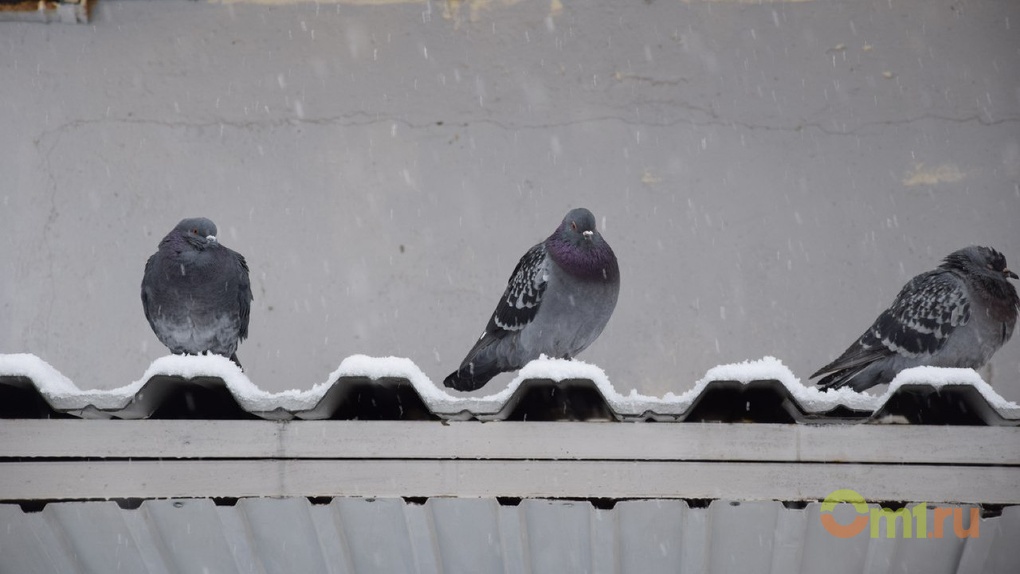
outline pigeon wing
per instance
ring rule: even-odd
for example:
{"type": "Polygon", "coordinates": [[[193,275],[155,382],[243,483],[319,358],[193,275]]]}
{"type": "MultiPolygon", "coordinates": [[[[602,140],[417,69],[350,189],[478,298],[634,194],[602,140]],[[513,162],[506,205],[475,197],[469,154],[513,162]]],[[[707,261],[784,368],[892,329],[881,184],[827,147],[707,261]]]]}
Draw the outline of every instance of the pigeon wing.
{"type": "MultiPolygon", "coordinates": [[[[967,324],[970,318],[970,306],[965,287],[961,279],[946,270],[935,270],[917,276],[905,285],[892,304],[857,341],[838,358],[812,375],[812,379],[824,373],[850,369],[847,375],[852,375],[875,360],[895,355],[899,355],[912,358],[932,354],[941,349],[950,335],[957,327],[967,324]]],[[[825,384],[827,379],[819,384],[825,384]]]]}
{"type": "Polygon", "coordinates": [[[910,357],[931,355],[943,347],[947,339],[956,328],[967,324],[970,318],[970,305],[966,288],[962,280],[953,273],[943,270],[936,270],[915,277],[903,288],[890,308],[881,315],[865,336],[865,341],[875,345],[880,344],[891,352],[910,357]]]}
{"type": "Polygon", "coordinates": [[[494,327],[508,331],[518,331],[531,322],[538,312],[548,281],[548,264],[546,247],[540,243],[529,250],[520,260],[510,278],[507,287],[500,300],[490,322],[489,332],[494,327]]]}
{"type": "Polygon", "coordinates": [[[244,340],[248,335],[251,302],[253,301],[253,297],[250,284],[249,271],[245,258],[238,253],[232,252],[235,257],[239,267],[238,271],[239,275],[238,290],[239,316],[240,321],[239,328],[239,340],[244,340]]]}
{"type": "Polygon", "coordinates": [[[149,257],[146,263],[141,288],[141,298],[143,306],[143,310],[146,318],[153,330],[156,330],[150,311],[149,293],[150,289],[148,285],[154,272],[154,267],[157,265],[156,260],[158,253],[149,257]]]}

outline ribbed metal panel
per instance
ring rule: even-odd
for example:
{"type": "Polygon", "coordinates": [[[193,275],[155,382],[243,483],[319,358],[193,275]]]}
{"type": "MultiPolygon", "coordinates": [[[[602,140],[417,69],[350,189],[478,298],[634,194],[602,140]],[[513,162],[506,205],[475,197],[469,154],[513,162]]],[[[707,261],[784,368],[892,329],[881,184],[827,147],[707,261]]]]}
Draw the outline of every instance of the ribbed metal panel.
{"type": "Polygon", "coordinates": [[[229,361],[220,357],[165,357],[157,360],[140,381],[112,391],[82,391],[49,365],[30,355],[0,355],[0,418],[45,418],[72,416],[84,418],[157,419],[380,420],[590,420],[801,423],[850,423],[889,419],[919,424],[1020,425],[1020,407],[1004,400],[972,370],[944,369],[920,372],[892,386],[891,391],[881,396],[861,394],[847,389],[825,394],[804,385],[776,359],[713,368],[694,388],[680,396],[653,397],[619,393],[596,366],[572,361],[535,361],[525,367],[511,386],[493,395],[482,397],[452,395],[434,385],[409,359],[350,357],[324,383],[309,390],[271,394],[261,391],[229,361]]]}
{"type": "MultiPolygon", "coordinates": [[[[898,572],[1014,574],[1020,570],[1020,507],[1006,507],[1001,515],[981,519],[977,538],[956,538],[949,526],[941,539],[903,538],[871,538],[868,530],[849,540],[834,537],[821,526],[819,503],[791,509],[778,502],[743,502],[715,501],[706,507],[692,507],[685,501],[640,500],[620,501],[610,508],[597,508],[587,501],[525,500],[506,506],[492,499],[432,498],[420,504],[397,499],[335,498],[324,504],[313,504],[304,498],[280,499],[243,499],[230,506],[218,506],[208,499],[148,500],[136,509],[122,509],[112,502],[72,502],[47,504],[40,512],[25,512],[16,505],[0,505],[0,572],[25,573],[127,572],[134,573],[208,572],[219,573],[424,573],[631,572],[770,573],[823,572],[841,574],[898,572]]],[[[853,511],[840,506],[836,515],[845,523],[853,511]]]]}

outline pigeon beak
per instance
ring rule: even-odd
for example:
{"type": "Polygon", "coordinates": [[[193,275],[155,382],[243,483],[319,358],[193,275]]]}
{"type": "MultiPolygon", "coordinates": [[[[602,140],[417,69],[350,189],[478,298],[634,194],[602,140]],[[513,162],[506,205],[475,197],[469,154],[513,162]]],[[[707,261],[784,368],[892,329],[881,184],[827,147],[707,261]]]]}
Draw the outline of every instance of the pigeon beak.
{"type": "Polygon", "coordinates": [[[1006,278],[1016,279],[1020,279],[1020,276],[1019,276],[1014,272],[1008,269],[1004,269],[1003,273],[1006,278]]]}
{"type": "Polygon", "coordinates": [[[216,236],[212,235],[210,235],[206,237],[207,241],[211,243],[215,243],[218,241],[217,240],[216,236]]]}
{"type": "Polygon", "coordinates": [[[589,241],[592,237],[594,232],[590,230],[587,230],[582,232],[582,236],[583,235],[585,239],[589,239],[589,241]]]}

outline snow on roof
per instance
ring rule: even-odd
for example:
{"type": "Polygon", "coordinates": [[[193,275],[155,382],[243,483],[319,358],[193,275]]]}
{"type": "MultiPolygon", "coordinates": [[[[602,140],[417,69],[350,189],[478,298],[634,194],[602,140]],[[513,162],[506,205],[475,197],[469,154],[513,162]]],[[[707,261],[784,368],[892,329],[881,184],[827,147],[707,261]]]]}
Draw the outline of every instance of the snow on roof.
{"type": "Polygon", "coordinates": [[[145,397],[147,384],[157,377],[221,380],[242,409],[254,414],[285,411],[292,414],[314,410],[333,389],[351,379],[407,381],[433,414],[448,418],[467,415],[496,418],[518,394],[527,381],[550,381],[558,385],[569,382],[589,382],[617,416],[634,418],[648,413],[677,418],[688,412],[712,385],[770,382],[780,385],[806,414],[822,415],[840,407],[854,411],[877,412],[904,387],[921,385],[936,390],[948,387],[971,387],[1003,418],[1020,420],[1020,406],[1004,399],[973,370],[920,367],[902,371],[883,394],[858,393],[848,388],[824,391],[803,384],[779,359],[772,357],[713,367],[689,390],[680,394],[668,393],[661,397],[643,395],[633,389],[627,394],[617,391],[602,368],[584,361],[543,358],[528,363],[506,387],[492,394],[480,397],[456,395],[437,385],[414,363],[408,358],[355,355],[345,358],[326,380],[307,390],[293,389],[274,393],[261,390],[231,360],[215,355],[193,356],[169,355],[156,359],[138,380],[118,388],[107,390],[81,390],[72,381],[41,359],[32,354],[0,354],[0,378],[24,378],[30,380],[44,399],[57,411],[79,413],[91,409],[108,412],[116,412],[145,397]]]}
{"type": "Polygon", "coordinates": [[[34,382],[41,393],[48,398],[56,398],[81,392],[73,382],[50,365],[34,355],[30,354],[0,354],[0,376],[23,377],[30,379],[34,382]]]}

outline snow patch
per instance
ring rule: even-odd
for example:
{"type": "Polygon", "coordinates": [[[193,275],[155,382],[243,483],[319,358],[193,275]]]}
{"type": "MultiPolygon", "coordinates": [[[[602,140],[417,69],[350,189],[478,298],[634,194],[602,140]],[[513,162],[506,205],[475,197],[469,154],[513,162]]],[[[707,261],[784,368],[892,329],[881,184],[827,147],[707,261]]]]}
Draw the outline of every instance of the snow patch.
{"type": "Polygon", "coordinates": [[[703,378],[698,381],[693,388],[678,396],[667,394],[664,398],[684,405],[686,411],[709,384],[715,381],[731,381],[746,384],[757,381],[766,381],[773,380],[779,382],[806,411],[812,413],[820,413],[829,411],[841,405],[854,410],[873,410],[878,403],[875,397],[855,392],[851,389],[841,389],[837,391],[822,391],[815,387],[805,386],[781,360],[771,356],[766,356],[761,359],[717,366],[708,370],[703,378]]]}
{"type": "Polygon", "coordinates": [[[604,370],[596,365],[577,360],[555,359],[542,355],[539,359],[531,361],[522,368],[507,388],[491,397],[494,402],[505,403],[521,384],[528,379],[548,379],[558,383],[568,380],[591,380],[596,386],[614,412],[625,415],[639,415],[662,403],[659,398],[639,394],[634,388],[627,396],[618,392],[609,380],[604,370]]]}
{"type": "Polygon", "coordinates": [[[70,395],[80,392],[73,382],[50,365],[33,354],[0,354],[0,375],[16,377],[25,377],[33,381],[45,398],[50,398],[70,395]]]}
{"type": "Polygon", "coordinates": [[[921,366],[902,370],[890,383],[887,391],[881,398],[882,405],[900,388],[905,385],[921,385],[930,386],[938,389],[946,386],[959,385],[974,387],[990,405],[1005,417],[1015,418],[1020,416],[1020,406],[1016,402],[1008,401],[1000,395],[986,382],[982,379],[979,373],[972,369],[921,366]]]}
{"type": "Polygon", "coordinates": [[[462,411],[452,406],[464,400],[449,394],[443,389],[436,386],[426,374],[410,359],[398,357],[372,357],[364,355],[353,355],[344,359],[338,368],[330,374],[325,386],[328,388],[334,382],[344,377],[363,377],[375,380],[387,378],[402,378],[408,380],[428,407],[436,414],[444,414],[462,411]]]}

